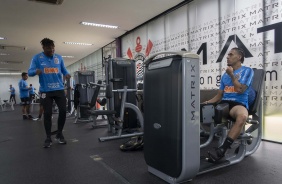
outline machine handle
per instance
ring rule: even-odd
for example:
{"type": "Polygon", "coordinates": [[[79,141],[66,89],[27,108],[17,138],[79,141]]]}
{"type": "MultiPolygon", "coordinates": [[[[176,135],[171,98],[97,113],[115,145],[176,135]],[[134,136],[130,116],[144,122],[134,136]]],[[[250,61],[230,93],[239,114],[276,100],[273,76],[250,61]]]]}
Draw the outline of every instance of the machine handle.
{"type": "Polygon", "coordinates": [[[118,89],[114,90],[111,91],[115,92],[126,92],[124,91],[131,92],[135,92],[138,90],[136,89],[125,89],[127,90],[123,89],[118,89]]]}
{"type": "Polygon", "coordinates": [[[179,56],[193,58],[197,59],[200,57],[196,54],[190,53],[186,51],[180,51],[176,52],[172,51],[164,51],[166,52],[161,52],[154,55],[148,58],[144,63],[145,66],[147,67],[153,60],[156,56],[164,54],[179,55],[179,56]]]}
{"type": "Polygon", "coordinates": [[[106,85],[95,83],[93,82],[89,82],[90,85],[96,86],[105,87],[106,85]]]}

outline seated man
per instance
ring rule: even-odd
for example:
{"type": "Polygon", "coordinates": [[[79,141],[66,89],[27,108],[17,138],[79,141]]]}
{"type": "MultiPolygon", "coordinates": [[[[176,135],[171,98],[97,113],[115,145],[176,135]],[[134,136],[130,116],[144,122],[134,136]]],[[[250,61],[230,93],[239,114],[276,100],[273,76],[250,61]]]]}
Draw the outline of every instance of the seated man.
{"type": "Polygon", "coordinates": [[[254,73],[252,69],[241,64],[244,62],[244,51],[239,48],[232,48],[228,54],[227,59],[227,68],[221,79],[220,87],[216,96],[205,102],[208,103],[218,103],[216,102],[224,103],[228,103],[230,111],[229,115],[236,120],[235,123],[230,130],[226,139],[220,147],[216,149],[214,153],[208,151],[208,161],[215,162],[223,158],[227,150],[240,134],[243,127],[248,117],[249,101],[253,101],[255,96],[255,92],[251,87],[252,82],[254,73]]]}

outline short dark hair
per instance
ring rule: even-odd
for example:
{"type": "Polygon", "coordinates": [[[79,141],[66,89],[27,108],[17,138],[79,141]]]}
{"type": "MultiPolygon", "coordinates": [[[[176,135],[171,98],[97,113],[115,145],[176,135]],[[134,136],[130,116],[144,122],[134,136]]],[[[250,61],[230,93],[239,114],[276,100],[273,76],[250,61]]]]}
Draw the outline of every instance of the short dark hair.
{"type": "Polygon", "coordinates": [[[42,39],[40,43],[41,43],[42,46],[54,46],[54,41],[48,38],[43,38],[45,39],[42,39]]]}
{"type": "Polygon", "coordinates": [[[244,50],[240,48],[235,47],[230,50],[236,50],[236,51],[241,57],[241,63],[243,63],[244,62],[245,54],[244,50]]]}
{"type": "Polygon", "coordinates": [[[22,72],[21,76],[23,77],[24,76],[28,74],[26,72],[22,72]]]}

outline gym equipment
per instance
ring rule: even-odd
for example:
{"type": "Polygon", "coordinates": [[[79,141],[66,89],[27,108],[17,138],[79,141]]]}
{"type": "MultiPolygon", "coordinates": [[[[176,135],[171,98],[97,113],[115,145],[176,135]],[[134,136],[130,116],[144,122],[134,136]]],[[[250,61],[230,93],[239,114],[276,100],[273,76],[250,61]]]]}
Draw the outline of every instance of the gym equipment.
{"type": "Polygon", "coordinates": [[[3,100],[3,103],[0,97],[0,104],[2,111],[13,111],[14,109],[14,102],[13,101],[9,102],[9,100],[3,100]]]}
{"type": "MultiPolygon", "coordinates": [[[[137,116],[136,121],[139,121],[141,128],[140,126],[141,130],[144,126],[143,125],[143,116],[141,112],[137,106],[131,103],[126,102],[126,97],[128,92],[136,92],[136,89],[127,89],[127,85],[126,87],[125,85],[123,89],[111,90],[110,85],[106,86],[108,87],[107,91],[109,92],[111,91],[115,93],[120,93],[122,94],[121,101],[121,105],[119,109],[120,111],[118,117],[118,112],[114,111],[104,111],[103,113],[103,110],[93,112],[97,115],[107,115],[109,120],[109,131],[110,131],[115,135],[103,137],[99,137],[99,141],[103,142],[104,141],[116,139],[131,137],[136,136],[143,135],[143,131],[136,131],[132,133],[129,133],[123,134],[124,127],[123,125],[125,118],[125,113],[124,113],[126,108],[131,110],[134,111],[135,115],[137,116]],[[109,115],[113,116],[111,119],[109,115]]],[[[112,98],[108,95],[107,96],[108,98],[112,98]]]]}
{"type": "MultiPolygon", "coordinates": [[[[88,105],[94,92],[94,89],[87,86],[87,87],[83,85],[78,85],[81,84],[87,84],[90,82],[95,82],[95,72],[93,71],[76,71],[74,74],[74,79],[76,84],[77,90],[78,90],[80,95],[79,98],[79,105],[78,105],[76,110],[77,112],[77,116],[74,122],[74,123],[81,122],[87,122],[91,121],[87,112],[87,107],[86,109],[84,105],[88,105]]],[[[76,96],[73,97],[76,98],[76,96]]],[[[75,98],[74,101],[76,100],[75,98]]]]}
{"type": "MultiPolygon", "coordinates": [[[[135,136],[139,135],[143,135],[143,132],[137,131],[132,131],[134,126],[135,127],[140,124],[141,127],[143,127],[143,116],[138,107],[135,105],[136,103],[135,95],[128,95],[128,92],[134,93],[138,90],[135,89],[136,87],[135,73],[131,74],[130,67],[135,72],[134,64],[132,60],[124,59],[120,58],[116,59],[111,59],[110,57],[107,59],[105,59],[106,78],[107,84],[106,88],[107,108],[109,110],[94,110],[88,111],[90,115],[94,117],[93,120],[93,125],[95,128],[95,122],[96,118],[100,115],[106,115],[108,122],[108,130],[112,134],[109,136],[99,138],[99,141],[103,141],[123,138],[135,136]],[[117,83],[128,84],[135,86],[134,89],[128,89],[127,85],[123,86],[123,88],[119,89],[117,83]],[[126,81],[120,78],[113,78],[113,75],[118,76],[123,75],[126,81]],[[124,134],[124,130],[129,127],[130,133],[124,134]],[[113,86],[117,88],[113,90],[113,86]],[[131,103],[132,100],[135,103],[131,103]],[[135,123],[132,125],[132,121],[135,123]],[[127,125],[124,125],[126,121],[127,125]],[[128,96],[131,98],[126,98],[128,96]]],[[[98,96],[94,96],[95,102],[98,96]]]]}
{"type": "MultiPolygon", "coordinates": [[[[123,134],[124,111],[126,107],[132,110],[136,113],[138,120],[140,123],[142,129],[143,127],[143,118],[142,114],[137,106],[133,104],[125,102],[127,92],[133,92],[137,90],[133,89],[127,89],[127,86],[124,86],[124,89],[114,90],[112,90],[110,85],[107,85],[106,91],[106,95],[107,99],[111,99],[113,95],[113,92],[121,92],[122,94],[121,104],[119,117],[115,117],[117,116],[117,112],[113,110],[89,110],[88,112],[90,116],[93,116],[92,121],[93,119],[93,128],[97,127],[97,123],[96,120],[99,115],[105,115],[107,116],[108,124],[108,131],[112,133],[112,135],[111,136],[101,137],[99,139],[101,142],[109,140],[124,138],[136,136],[143,135],[143,132],[136,132],[125,134],[123,134]]],[[[96,103],[96,98],[97,100],[98,93],[96,93],[96,97],[94,94],[91,102],[92,106],[96,103]]],[[[97,92],[100,88],[96,88],[97,92]]]]}
{"type": "Polygon", "coordinates": [[[144,145],[143,136],[136,136],[132,137],[127,141],[121,145],[120,146],[121,151],[133,151],[142,150],[144,145]]]}
{"type": "MultiPolygon", "coordinates": [[[[254,77],[252,85],[253,88],[256,92],[256,97],[254,102],[250,105],[248,113],[249,113],[249,117],[247,120],[245,127],[237,139],[239,146],[235,149],[236,155],[230,153],[225,157],[226,161],[223,162],[228,165],[234,164],[240,162],[244,157],[252,154],[256,151],[259,146],[261,141],[262,129],[262,108],[261,99],[263,84],[264,82],[265,72],[263,69],[259,69],[253,68],[254,73],[254,77]]],[[[207,141],[200,145],[201,148],[205,147],[213,141],[214,135],[221,135],[218,142],[218,146],[222,145],[224,141],[227,136],[229,130],[235,122],[235,120],[229,117],[229,105],[225,103],[221,104],[201,104],[201,122],[206,125],[209,125],[209,136],[207,141]]]]}
{"type": "MultiPolygon", "coordinates": [[[[136,89],[136,70],[135,61],[133,60],[121,58],[115,58],[113,59],[109,57],[109,58],[105,60],[104,64],[105,64],[106,83],[110,85],[113,90],[123,89],[125,85],[129,89],[136,89]]],[[[137,118],[135,112],[131,109],[126,108],[124,111],[124,118],[123,127],[124,129],[129,128],[129,129],[136,128],[138,127],[137,120],[137,118]]],[[[113,98],[110,99],[108,103],[107,109],[114,110],[116,111],[118,116],[120,114],[121,100],[121,94],[117,93],[114,93],[113,98]]],[[[137,104],[136,100],[135,93],[129,93],[126,97],[126,101],[129,103],[136,105],[137,104]]]]}
{"type": "Polygon", "coordinates": [[[199,131],[200,127],[199,118],[199,111],[200,107],[199,98],[199,59],[198,55],[192,54],[185,52],[165,52],[159,54],[171,54],[173,55],[153,60],[158,54],[151,57],[144,62],[145,66],[144,83],[144,139],[145,147],[144,152],[145,160],[148,165],[149,172],[156,175],[166,181],[172,183],[184,181],[190,179],[196,175],[200,166],[200,146],[199,131]]]}
{"type": "MultiPolygon", "coordinates": [[[[84,119],[79,118],[78,114],[78,112],[74,122],[75,123],[77,123],[77,121],[87,122],[91,122],[93,120],[91,116],[90,116],[88,111],[93,108],[96,108],[96,102],[99,91],[99,90],[99,88],[97,92],[96,89],[101,87],[100,86],[100,84],[96,84],[92,82],[87,83],[89,84],[77,84],[75,90],[79,89],[78,88],[86,90],[88,88],[92,89],[94,90],[93,94],[91,98],[91,101],[83,104],[80,104],[79,99],[78,102],[76,105],[73,105],[77,108],[75,109],[83,109],[83,112],[86,117],[88,118],[84,119]],[[94,100],[94,95],[96,98],[96,100],[94,100]],[[97,85],[99,85],[98,87],[97,87],[97,85]]],[[[75,97],[74,101],[76,101],[76,98],[78,97],[75,97]]],[[[78,98],[80,99],[80,94],[78,98]]],[[[75,96],[78,96],[76,93],[75,96]]],[[[99,81],[97,82],[102,82],[100,81],[99,81]]]]}
{"type": "MultiPolygon", "coordinates": [[[[94,88],[94,92],[92,98],[91,97],[91,102],[87,105],[79,105],[80,107],[84,107],[86,109],[89,116],[89,120],[93,121],[92,127],[95,128],[99,127],[103,127],[108,124],[101,123],[103,124],[97,124],[97,119],[98,115],[97,115],[94,113],[93,113],[96,109],[97,99],[100,92],[100,88],[103,87],[104,87],[101,80],[97,80],[99,81],[96,83],[92,83],[91,81],[88,85],[89,87],[94,88]]],[[[109,120],[109,117],[108,118],[109,120]]]]}
{"type": "Polygon", "coordinates": [[[67,113],[66,117],[67,119],[71,119],[76,117],[76,111],[74,107],[74,94],[73,90],[74,86],[74,81],[72,77],[70,79],[66,80],[65,86],[66,90],[67,107],[67,113]]]}
{"type": "MultiPolygon", "coordinates": [[[[211,163],[200,156],[201,149],[212,142],[211,140],[202,144],[200,142],[200,135],[201,119],[203,124],[210,124],[209,136],[214,137],[221,137],[217,144],[221,144],[229,129],[232,125],[231,121],[219,123],[215,123],[214,111],[215,107],[209,104],[200,110],[199,67],[199,56],[183,51],[181,52],[164,52],[154,55],[144,62],[145,66],[144,85],[144,137],[145,147],[144,152],[145,160],[148,165],[148,171],[169,183],[179,183],[193,179],[195,176],[240,162],[246,156],[255,152],[259,145],[261,138],[261,120],[262,114],[261,93],[264,74],[264,70],[254,70],[255,74],[253,87],[257,93],[256,100],[251,110],[252,119],[248,121],[250,123],[236,141],[239,146],[231,149],[222,161],[217,163],[211,163]],[[155,59],[158,56],[164,56],[166,57],[155,59]],[[158,84],[158,89],[154,86],[158,84]],[[257,112],[252,110],[257,108],[257,112]]],[[[215,119],[222,119],[220,116],[215,119]]]]}

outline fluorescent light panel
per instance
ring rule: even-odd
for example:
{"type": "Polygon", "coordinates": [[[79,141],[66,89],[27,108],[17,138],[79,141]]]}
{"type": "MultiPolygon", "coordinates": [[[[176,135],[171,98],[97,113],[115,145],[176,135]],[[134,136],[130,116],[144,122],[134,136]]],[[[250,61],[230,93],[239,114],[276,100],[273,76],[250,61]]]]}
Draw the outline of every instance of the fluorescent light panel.
{"type": "Polygon", "coordinates": [[[5,56],[10,54],[4,53],[0,53],[0,56],[5,56]]]}
{"type": "Polygon", "coordinates": [[[64,58],[74,58],[74,56],[61,56],[64,58]]]}
{"type": "Polygon", "coordinates": [[[94,45],[89,43],[84,43],[72,42],[63,42],[64,44],[77,45],[90,46],[94,45]]]}
{"type": "Polygon", "coordinates": [[[119,26],[109,25],[95,23],[85,22],[80,22],[80,24],[88,26],[92,26],[104,28],[117,29],[118,27],[119,26]]]}
{"type": "Polygon", "coordinates": [[[1,37],[0,36],[0,40],[3,40],[7,38],[1,37]]]}
{"type": "Polygon", "coordinates": [[[3,72],[3,71],[10,72],[21,72],[21,70],[10,68],[0,68],[0,71],[3,72]]]}
{"type": "Polygon", "coordinates": [[[0,75],[21,75],[23,73],[0,73],[0,75]]]}

